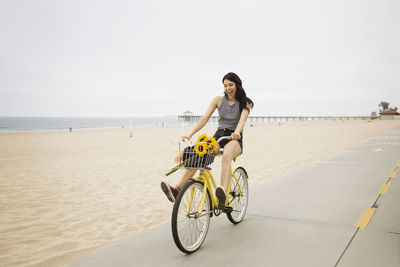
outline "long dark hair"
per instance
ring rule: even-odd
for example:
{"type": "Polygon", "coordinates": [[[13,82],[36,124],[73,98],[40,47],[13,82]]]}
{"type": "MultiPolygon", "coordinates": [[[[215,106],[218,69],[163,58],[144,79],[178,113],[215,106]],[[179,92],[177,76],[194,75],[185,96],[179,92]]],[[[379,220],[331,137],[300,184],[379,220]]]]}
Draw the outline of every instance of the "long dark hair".
{"type": "MultiPolygon", "coordinates": [[[[234,82],[236,85],[236,98],[239,102],[240,111],[244,110],[242,109],[247,109],[248,111],[247,104],[248,102],[251,106],[252,109],[254,106],[254,105],[253,101],[249,98],[247,96],[245,91],[242,86],[242,82],[238,75],[232,72],[229,72],[223,77],[222,82],[224,82],[224,80],[228,80],[234,82]]],[[[224,91],[225,96],[227,96],[227,95],[224,91]]]]}

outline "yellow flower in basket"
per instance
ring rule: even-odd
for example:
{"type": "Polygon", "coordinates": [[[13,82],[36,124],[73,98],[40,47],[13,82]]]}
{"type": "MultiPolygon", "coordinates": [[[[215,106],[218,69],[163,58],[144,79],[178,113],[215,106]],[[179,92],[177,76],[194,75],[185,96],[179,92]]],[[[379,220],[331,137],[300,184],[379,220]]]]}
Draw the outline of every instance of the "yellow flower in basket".
{"type": "Polygon", "coordinates": [[[203,134],[199,136],[196,143],[204,142],[208,141],[206,140],[208,139],[206,134],[204,132],[203,134]]]}
{"type": "Polygon", "coordinates": [[[208,147],[207,143],[206,142],[207,136],[204,132],[202,135],[198,137],[196,144],[194,148],[195,152],[201,157],[205,154],[207,153],[208,147]]]}
{"type": "Polygon", "coordinates": [[[207,144],[205,143],[196,143],[195,147],[194,149],[197,154],[201,157],[205,154],[207,153],[207,144]]]}
{"type": "Polygon", "coordinates": [[[214,137],[209,137],[207,141],[206,141],[208,145],[208,147],[210,150],[210,154],[214,153],[214,152],[216,148],[216,143],[217,143],[214,137]]]}
{"type": "Polygon", "coordinates": [[[206,134],[202,134],[197,140],[196,144],[194,149],[197,154],[201,157],[208,152],[211,154],[215,151],[216,143],[216,142],[215,138],[211,137],[207,137],[207,135],[206,134]]]}

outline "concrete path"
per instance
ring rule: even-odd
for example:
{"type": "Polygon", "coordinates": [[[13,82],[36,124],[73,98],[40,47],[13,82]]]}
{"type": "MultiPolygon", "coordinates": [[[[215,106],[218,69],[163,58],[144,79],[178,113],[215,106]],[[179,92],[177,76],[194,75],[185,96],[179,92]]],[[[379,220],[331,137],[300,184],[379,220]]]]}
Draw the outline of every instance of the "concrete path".
{"type": "MultiPolygon", "coordinates": [[[[174,244],[169,223],[158,226],[144,233],[127,239],[67,265],[70,266],[215,266],[231,264],[235,266],[342,266],[371,266],[400,267],[400,127],[381,135],[369,140],[350,150],[286,176],[278,178],[251,192],[248,212],[243,222],[233,226],[224,215],[212,218],[209,233],[200,250],[190,255],[182,254],[174,244]]],[[[274,166],[264,166],[269,169],[274,166]]]]}

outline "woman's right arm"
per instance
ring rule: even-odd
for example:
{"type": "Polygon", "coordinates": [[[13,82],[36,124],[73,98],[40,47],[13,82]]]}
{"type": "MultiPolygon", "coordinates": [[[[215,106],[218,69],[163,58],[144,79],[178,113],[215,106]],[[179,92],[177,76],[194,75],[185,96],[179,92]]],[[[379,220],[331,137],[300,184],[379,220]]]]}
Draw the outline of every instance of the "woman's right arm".
{"type": "Polygon", "coordinates": [[[220,97],[222,96],[217,96],[212,100],[210,105],[205,114],[200,121],[196,124],[191,132],[188,136],[183,136],[182,139],[187,138],[190,140],[192,136],[204,127],[212,115],[216,108],[218,108],[218,106],[222,98],[220,97]]]}

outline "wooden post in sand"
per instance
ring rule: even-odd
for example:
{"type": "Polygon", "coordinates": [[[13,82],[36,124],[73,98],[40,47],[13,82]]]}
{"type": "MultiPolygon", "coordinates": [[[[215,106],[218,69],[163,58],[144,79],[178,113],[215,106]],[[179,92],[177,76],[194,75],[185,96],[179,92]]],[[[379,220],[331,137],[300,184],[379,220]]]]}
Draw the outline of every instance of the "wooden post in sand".
{"type": "Polygon", "coordinates": [[[132,117],[130,117],[130,138],[134,137],[133,136],[132,120],[132,117]]]}

